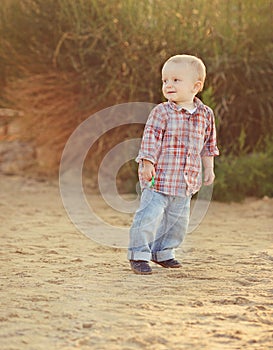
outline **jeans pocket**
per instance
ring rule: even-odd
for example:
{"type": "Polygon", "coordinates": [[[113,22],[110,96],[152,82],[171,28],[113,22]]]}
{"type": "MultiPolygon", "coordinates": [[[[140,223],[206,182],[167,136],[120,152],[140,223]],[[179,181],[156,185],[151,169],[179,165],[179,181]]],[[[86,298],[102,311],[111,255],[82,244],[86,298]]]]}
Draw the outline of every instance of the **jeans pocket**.
{"type": "Polygon", "coordinates": [[[138,211],[141,210],[145,209],[151,202],[153,198],[153,194],[154,192],[152,190],[145,188],[142,193],[141,197],[140,204],[138,211]]]}

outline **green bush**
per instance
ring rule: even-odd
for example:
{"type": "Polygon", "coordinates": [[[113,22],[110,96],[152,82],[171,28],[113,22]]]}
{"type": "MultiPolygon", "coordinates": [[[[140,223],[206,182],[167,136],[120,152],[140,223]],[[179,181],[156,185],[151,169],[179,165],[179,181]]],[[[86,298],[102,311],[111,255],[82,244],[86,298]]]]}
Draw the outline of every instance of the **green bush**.
{"type": "Polygon", "coordinates": [[[271,142],[267,141],[265,149],[261,152],[257,152],[250,154],[246,154],[239,156],[227,155],[215,159],[215,168],[216,178],[214,188],[213,198],[222,201],[240,201],[248,196],[265,197],[263,196],[273,197],[273,139],[271,142]]]}

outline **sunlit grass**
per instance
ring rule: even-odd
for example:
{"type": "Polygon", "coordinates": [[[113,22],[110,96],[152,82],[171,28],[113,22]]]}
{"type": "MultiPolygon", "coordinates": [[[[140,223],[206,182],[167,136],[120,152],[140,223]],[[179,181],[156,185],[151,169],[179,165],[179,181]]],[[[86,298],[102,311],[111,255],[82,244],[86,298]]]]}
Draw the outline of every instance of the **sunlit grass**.
{"type": "Polygon", "coordinates": [[[160,69],[162,64],[170,55],[183,52],[198,55],[206,62],[208,73],[205,94],[206,100],[215,104],[221,148],[225,151],[238,153],[242,147],[239,136],[245,133],[244,144],[251,150],[255,149],[265,135],[273,132],[273,100],[271,92],[272,72],[272,55],[273,51],[271,23],[272,1],[214,0],[207,1],[173,0],[168,1],[148,0],[24,0],[2,0],[0,11],[0,33],[1,37],[0,58],[0,78],[2,85],[12,77],[54,71],[70,74],[75,73],[75,86],[81,86],[82,100],[90,109],[130,101],[160,102],[162,98],[160,84],[160,69]]]}

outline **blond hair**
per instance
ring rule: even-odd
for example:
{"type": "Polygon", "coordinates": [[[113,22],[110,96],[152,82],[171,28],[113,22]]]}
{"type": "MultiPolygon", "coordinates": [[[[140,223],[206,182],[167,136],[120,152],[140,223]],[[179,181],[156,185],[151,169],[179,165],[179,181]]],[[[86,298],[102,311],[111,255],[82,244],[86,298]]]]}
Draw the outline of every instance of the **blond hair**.
{"type": "Polygon", "coordinates": [[[168,63],[172,62],[175,63],[181,63],[188,64],[191,68],[192,66],[193,70],[196,74],[196,79],[200,81],[201,81],[202,85],[200,92],[203,88],[204,83],[206,78],[206,69],[205,65],[201,59],[195,56],[184,54],[180,54],[171,57],[165,62],[163,67],[168,63]]]}

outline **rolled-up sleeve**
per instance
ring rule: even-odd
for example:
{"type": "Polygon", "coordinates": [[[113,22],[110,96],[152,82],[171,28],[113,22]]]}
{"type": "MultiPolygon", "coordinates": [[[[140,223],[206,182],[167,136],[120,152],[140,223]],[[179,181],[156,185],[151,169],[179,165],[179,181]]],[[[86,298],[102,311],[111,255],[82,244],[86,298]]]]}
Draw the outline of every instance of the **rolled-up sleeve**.
{"type": "Polygon", "coordinates": [[[216,130],[215,119],[213,111],[209,108],[207,106],[207,124],[204,141],[204,145],[202,150],[201,152],[201,156],[218,156],[219,154],[219,150],[217,146],[216,134],[216,130]]]}
{"type": "Polygon", "coordinates": [[[136,161],[139,162],[143,159],[150,160],[154,165],[157,161],[159,155],[161,151],[162,141],[164,133],[166,126],[166,113],[165,109],[162,105],[158,105],[151,111],[144,129],[141,145],[136,161]]]}

